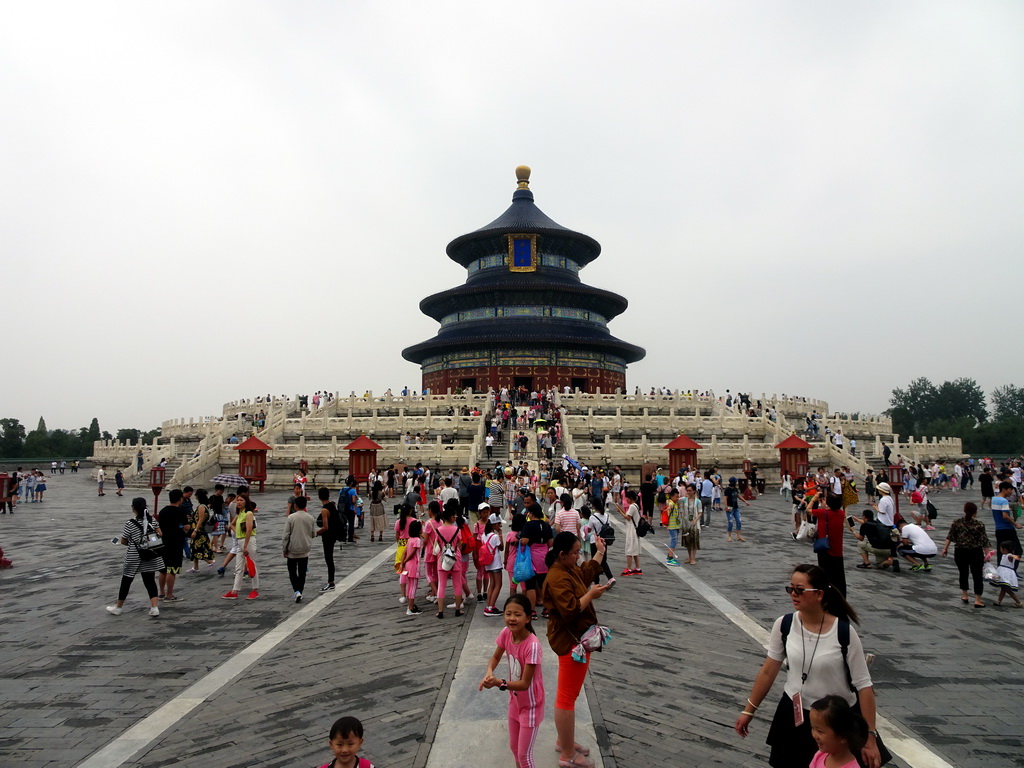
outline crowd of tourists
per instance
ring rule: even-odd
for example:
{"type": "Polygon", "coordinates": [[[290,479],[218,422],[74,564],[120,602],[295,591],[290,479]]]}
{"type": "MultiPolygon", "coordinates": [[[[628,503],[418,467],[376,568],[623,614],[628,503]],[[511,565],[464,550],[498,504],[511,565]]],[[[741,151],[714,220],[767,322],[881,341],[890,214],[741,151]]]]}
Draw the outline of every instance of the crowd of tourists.
{"type": "MultiPolygon", "coordinates": [[[[479,687],[509,692],[509,745],[518,766],[534,766],[533,749],[544,712],[542,654],[534,625],[545,620],[547,641],[559,658],[555,716],[560,767],[590,766],[589,749],[576,741],[574,708],[594,650],[603,642],[594,603],[615,581],[607,558],[621,546],[624,578],[642,576],[640,539],[665,528],[666,566],[695,565],[713,513],[724,514],[724,541],[744,542],[741,507],[756,498],[757,468],[741,478],[723,478],[717,468],[651,472],[633,487],[620,467],[591,468],[564,457],[547,461],[514,460],[441,473],[419,465],[373,472],[362,487],[350,476],[339,493],[320,487],[313,502],[301,477],[287,503],[282,546],[294,599],[301,603],[312,548],[319,537],[328,573],[321,592],[334,591],[335,550],[369,528],[371,542],[397,544],[394,566],[396,598],[403,615],[462,616],[472,602],[503,623],[479,687]],[[496,671],[507,656],[508,673],[496,671]]],[[[931,498],[970,487],[975,468],[970,462],[925,465],[903,461],[901,509],[887,474],[870,472],[862,481],[847,467],[820,467],[804,476],[782,475],[781,491],[793,505],[793,539],[812,544],[817,563],[796,566],[786,587],[794,609],[773,624],[766,658],[734,727],[743,736],[786,662],[784,693],[768,729],[772,765],[844,765],[852,759],[876,768],[891,759],[877,732],[873,687],[847,592],[843,543],[847,535],[856,541],[857,569],[899,571],[901,561],[914,573],[931,571],[930,560],[953,549],[963,601],[981,608],[985,580],[999,590],[997,606],[1007,597],[1019,608],[1017,573],[1020,558],[1021,464],[982,462],[978,476],[983,506],[990,506],[995,525],[994,547],[972,501],[953,522],[942,548],[931,538],[936,515],[931,498]]],[[[188,488],[170,492],[167,506],[151,517],[142,498],[135,500],[119,541],[127,545],[120,593],[108,611],[118,615],[135,575],[142,575],[154,617],[162,600],[175,600],[175,577],[190,560],[194,572],[205,564],[222,574],[234,560],[234,584],[222,597],[237,600],[249,578],[249,599],[259,598],[256,509],[245,488],[232,495],[219,485],[211,495],[188,488]],[[149,554],[145,543],[156,533],[163,547],[149,554]]]]}
{"type": "Polygon", "coordinates": [[[1017,531],[1021,529],[1021,462],[1017,459],[997,467],[988,459],[983,460],[980,474],[981,510],[988,506],[993,516],[994,546],[983,523],[978,519],[979,505],[969,501],[963,505],[963,516],[953,521],[941,550],[931,536],[939,512],[932,499],[935,494],[958,492],[973,481],[973,469],[969,460],[952,465],[960,472],[946,472],[946,467],[938,463],[928,466],[911,462],[892,465],[901,468],[903,508],[887,475],[868,471],[864,484],[867,506],[858,513],[850,508],[861,501],[851,470],[841,466],[830,473],[825,466],[806,476],[793,478],[783,472],[782,492],[788,495],[793,505],[793,539],[813,543],[819,564],[828,574],[830,582],[845,595],[846,581],[843,555],[844,534],[848,531],[855,541],[859,561],[855,568],[900,571],[902,561],[913,572],[931,572],[931,560],[938,555],[947,556],[952,543],[963,603],[970,603],[969,588],[974,596],[974,607],[986,607],[982,598],[985,580],[998,589],[997,606],[1008,596],[1016,607],[1022,606],[1016,595],[1018,585],[1017,570],[1022,550],[1017,531]]]}

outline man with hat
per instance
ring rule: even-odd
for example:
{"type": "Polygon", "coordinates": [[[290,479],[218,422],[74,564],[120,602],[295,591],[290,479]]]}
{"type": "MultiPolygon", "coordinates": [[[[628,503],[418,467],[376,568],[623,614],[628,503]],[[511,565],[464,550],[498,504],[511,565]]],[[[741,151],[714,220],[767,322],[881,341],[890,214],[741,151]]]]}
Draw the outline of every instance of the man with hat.
{"type": "MultiPolygon", "coordinates": [[[[892,530],[896,530],[895,519],[895,507],[892,489],[888,483],[882,482],[876,485],[876,491],[879,495],[878,503],[873,505],[876,513],[876,521],[892,530]]],[[[896,543],[894,540],[890,545],[890,556],[892,560],[893,573],[898,573],[900,568],[896,550],[896,543]]]]}

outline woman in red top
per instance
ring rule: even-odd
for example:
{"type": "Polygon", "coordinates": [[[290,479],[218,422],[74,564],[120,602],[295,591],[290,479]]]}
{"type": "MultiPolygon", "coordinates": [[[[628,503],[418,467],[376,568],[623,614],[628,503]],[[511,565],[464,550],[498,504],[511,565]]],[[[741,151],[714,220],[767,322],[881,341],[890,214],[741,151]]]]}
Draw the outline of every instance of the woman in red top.
{"type": "Polygon", "coordinates": [[[829,549],[817,553],[818,565],[826,571],[829,582],[846,598],[847,592],[843,554],[843,537],[846,526],[841,495],[828,495],[825,507],[814,511],[817,521],[816,539],[828,538],[829,549]]]}

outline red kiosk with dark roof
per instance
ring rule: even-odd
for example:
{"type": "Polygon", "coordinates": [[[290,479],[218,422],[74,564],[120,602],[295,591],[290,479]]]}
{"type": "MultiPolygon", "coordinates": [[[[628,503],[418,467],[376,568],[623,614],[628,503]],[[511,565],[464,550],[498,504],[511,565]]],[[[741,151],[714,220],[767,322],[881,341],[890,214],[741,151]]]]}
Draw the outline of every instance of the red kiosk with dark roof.
{"type": "Polygon", "coordinates": [[[238,474],[246,479],[250,485],[255,481],[259,481],[259,493],[264,492],[264,485],[267,478],[267,453],[272,450],[271,446],[254,436],[251,436],[235,447],[239,454],[239,469],[238,474]]]}
{"type": "Polygon", "coordinates": [[[810,465],[809,460],[809,451],[812,445],[794,434],[774,446],[780,451],[780,475],[787,470],[792,477],[803,476],[807,473],[810,465]]]}
{"type": "Polygon", "coordinates": [[[376,470],[377,464],[377,452],[383,448],[363,434],[344,448],[349,451],[349,473],[356,478],[357,484],[366,482],[371,472],[376,470]]]}
{"type": "Polygon", "coordinates": [[[672,476],[676,475],[682,467],[689,466],[695,469],[699,466],[697,458],[697,451],[703,447],[685,435],[682,434],[663,447],[669,450],[669,471],[672,476]]]}

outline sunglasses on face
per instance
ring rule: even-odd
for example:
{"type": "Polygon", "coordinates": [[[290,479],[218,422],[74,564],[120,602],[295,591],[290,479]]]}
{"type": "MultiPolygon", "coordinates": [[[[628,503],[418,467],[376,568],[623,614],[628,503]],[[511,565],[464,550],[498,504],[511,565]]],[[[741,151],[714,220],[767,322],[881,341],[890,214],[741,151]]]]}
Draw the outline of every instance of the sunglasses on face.
{"type": "Polygon", "coordinates": [[[795,595],[798,597],[804,594],[804,592],[817,592],[822,590],[810,588],[786,586],[785,590],[788,594],[795,595]]]}

